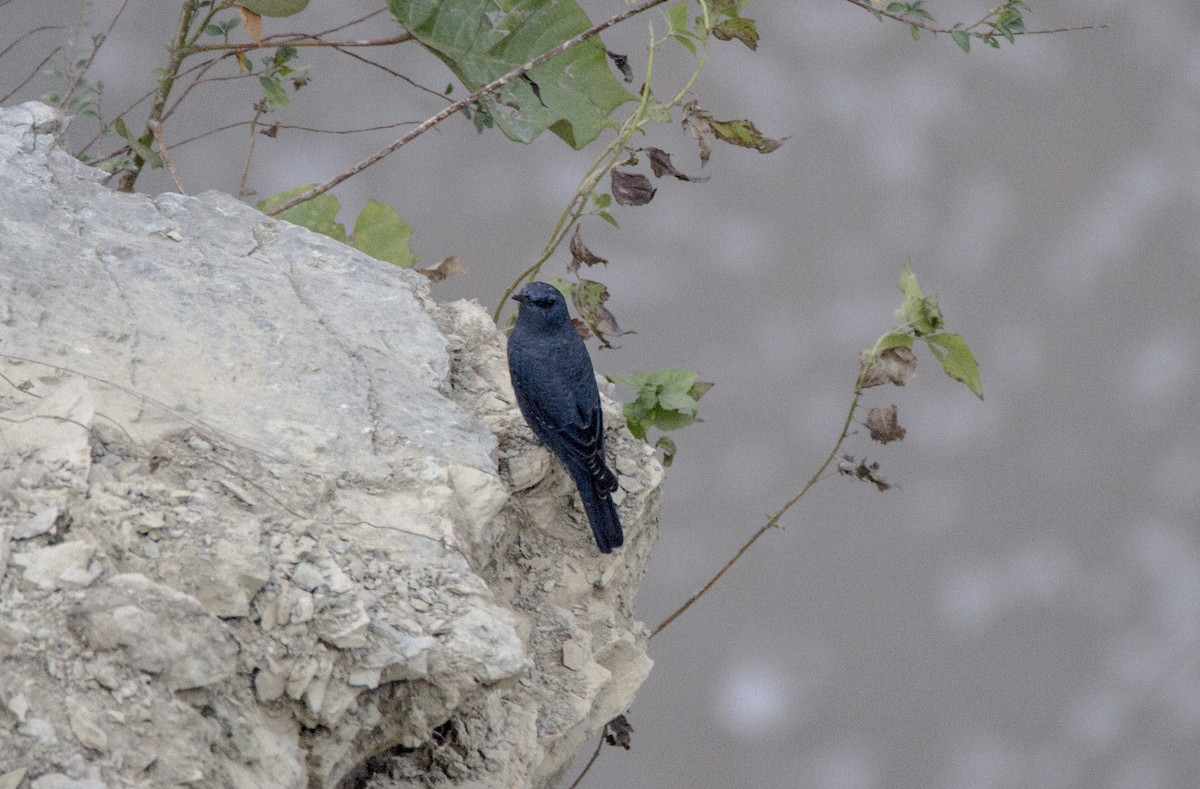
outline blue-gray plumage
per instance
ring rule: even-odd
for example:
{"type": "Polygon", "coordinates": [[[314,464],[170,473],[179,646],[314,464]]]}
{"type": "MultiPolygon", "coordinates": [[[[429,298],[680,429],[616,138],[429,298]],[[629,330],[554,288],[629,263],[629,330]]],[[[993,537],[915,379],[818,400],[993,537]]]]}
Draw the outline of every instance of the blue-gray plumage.
{"type": "Polygon", "coordinates": [[[553,451],[575,483],[600,551],[607,554],[623,544],[623,532],[612,496],[618,485],[617,478],[606,465],[602,411],[592,363],[586,347],[571,321],[565,300],[556,288],[544,282],[532,282],[513,298],[520,303],[517,319],[508,341],[508,358],[510,373],[519,408],[534,434],[553,451]]]}

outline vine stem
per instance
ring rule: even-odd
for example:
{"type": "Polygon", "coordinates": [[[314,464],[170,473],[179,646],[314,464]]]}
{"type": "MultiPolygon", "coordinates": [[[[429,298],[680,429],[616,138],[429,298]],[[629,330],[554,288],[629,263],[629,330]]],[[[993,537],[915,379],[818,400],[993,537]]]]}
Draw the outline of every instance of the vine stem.
{"type": "Polygon", "coordinates": [[[821,478],[835,459],[839,450],[847,438],[863,391],[861,385],[861,375],[839,437],[823,462],[798,492],[760,526],[705,584],[702,588],[690,597],[652,630],[649,638],[653,638],[687,610],[715,585],[718,580],[746,553],[753,544],[769,530],[777,527],[782,518],[821,478]]]}
{"type": "Polygon", "coordinates": [[[309,200],[326,192],[389,155],[468,106],[518,79],[526,73],[618,23],[661,4],[668,0],[645,0],[625,10],[565,41],[443,109],[394,142],[340,174],[303,192],[269,211],[268,215],[274,216],[302,202],[309,200]]]}
{"type": "Polygon", "coordinates": [[[866,377],[883,349],[885,340],[901,331],[901,327],[897,327],[878,339],[861,363],[861,368],[855,384],[854,394],[837,440],[821,464],[798,492],[760,526],[702,587],[655,627],[649,635],[652,639],[687,610],[715,585],[718,580],[769,530],[778,526],[780,520],[822,477],[836,458],[840,449],[849,436],[854,417],[863,393],[866,377]]]}
{"type": "MultiPolygon", "coordinates": [[[[645,125],[645,112],[651,97],[650,88],[657,42],[651,25],[646,69],[638,107],[624,123],[615,140],[596,158],[567,204],[551,233],[550,238],[537,259],[517,276],[500,297],[493,313],[493,321],[498,323],[507,301],[521,284],[535,277],[576,223],[583,216],[588,197],[593,193],[600,180],[618,164],[633,133],[645,125]]],[[[669,109],[678,105],[690,91],[703,68],[709,52],[711,39],[706,37],[695,67],[689,79],[664,108],[669,109]]],[[[707,30],[710,26],[710,16],[707,0],[700,0],[702,26],[707,30]]]]}

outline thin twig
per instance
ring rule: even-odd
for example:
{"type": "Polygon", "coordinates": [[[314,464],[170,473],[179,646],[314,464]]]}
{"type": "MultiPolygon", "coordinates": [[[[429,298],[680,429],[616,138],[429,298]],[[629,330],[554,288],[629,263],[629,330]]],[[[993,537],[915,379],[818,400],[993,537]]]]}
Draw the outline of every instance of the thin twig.
{"type": "Polygon", "coordinates": [[[106,30],[98,37],[94,37],[92,50],[81,67],[73,71],[74,76],[70,85],[59,104],[60,108],[65,107],[78,87],[83,77],[91,68],[101,48],[106,41],[128,5],[129,0],[124,0],[112,18],[106,30]]]}
{"type": "Polygon", "coordinates": [[[271,210],[268,214],[274,216],[287,209],[326,192],[399,149],[457,112],[521,77],[529,71],[563,53],[604,30],[626,19],[663,3],[668,0],[646,0],[613,16],[531,60],[447,107],[422,123],[410,132],[356,165],[327,181],[311,188],[271,210]]]}
{"type": "Polygon", "coordinates": [[[758,539],[770,529],[778,526],[780,520],[820,479],[835,459],[838,452],[848,436],[853,422],[853,417],[863,392],[862,382],[865,371],[870,366],[865,364],[857,382],[854,395],[840,434],[837,440],[822,464],[795,496],[789,500],[760,527],[751,536],[700,590],[694,594],[651,631],[651,639],[668,626],[706,593],[758,539]]]}
{"type": "MultiPolygon", "coordinates": [[[[933,34],[946,33],[952,33],[955,28],[941,27],[928,21],[894,12],[890,12],[868,0],[846,0],[849,2],[875,15],[888,18],[906,25],[912,26],[933,34]]],[[[1047,34],[1102,29],[1106,29],[1109,25],[1086,25],[1059,28],[1019,31],[1011,31],[1014,36],[1047,34]]],[[[969,26],[958,29],[964,32],[969,32],[984,24],[990,24],[990,20],[996,15],[990,10],[987,15],[969,26]]],[[[993,28],[997,35],[1000,33],[993,28]]]]}
{"type": "Polygon", "coordinates": [[[173,161],[163,135],[161,122],[154,120],[147,123],[150,128],[158,145],[159,152],[180,194],[187,194],[173,161]]]}
{"type": "Polygon", "coordinates": [[[246,186],[256,144],[258,122],[262,115],[266,111],[265,102],[260,101],[256,106],[255,115],[250,124],[250,139],[246,159],[239,183],[238,198],[243,200],[247,195],[246,186]]]}
{"type": "Polygon", "coordinates": [[[39,32],[49,30],[59,30],[64,29],[63,26],[57,26],[45,25],[33,29],[21,35],[6,47],[0,51],[0,58],[4,57],[8,52],[26,39],[39,32]]]}
{"type": "Polygon", "coordinates": [[[22,89],[39,74],[49,61],[62,51],[62,46],[55,48],[31,71],[27,77],[10,92],[0,99],[0,104],[6,102],[14,95],[22,89]]]}
{"type": "Polygon", "coordinates": [[[582,780],[596,761],[602,749],[605,739],[604,733],[602,730],[599,741],[591,757],[580,773],[567,789],[576,789],[582,780]]]}
{"type": "Polygon", "coordinates": [[[302,34],[293,34],[277,35],[264,38],[261,43],[249,42],[234,44],[217,44],[195,45],[190,48],[189,54],[204,52],[221,52],[233,54],[267,48],[275,48],[283,46],[298,47],[330,47],[335,48],[387,46],[413,40],[414,36],[408,32],[385,38],[335,41],[326,41],[312,35],[302,34]]]}
{"type": "Polygon", "coordinates": [[[346,49],[339,47],[335,47],[335,50],[347,56],[360,61],[365,64],[381,70],[388,74],[401,80],[420,90],[435,96],[442,100],[449,101],[448,97],[445,94],[420,84],[411,78],[384,65],[346,49]]]}
{"type": "MultiPolygon", "coordinates": [[[[350,129],[324,129],[288,124],[270,124],[267,128],[325,134],[342,135],[356,134],[393,129],[399,126],[416,124],[420,121],[402,121],[383,125],[350,129]]],[[[245,120],[228,124],[212,129],[177,142],[173,146],[176,150],[185,145],[222,132],[248,125],[255,124],[256,120],[245,120]]],[[[259,135],[265,133],[260,131],[259,135]]]]}

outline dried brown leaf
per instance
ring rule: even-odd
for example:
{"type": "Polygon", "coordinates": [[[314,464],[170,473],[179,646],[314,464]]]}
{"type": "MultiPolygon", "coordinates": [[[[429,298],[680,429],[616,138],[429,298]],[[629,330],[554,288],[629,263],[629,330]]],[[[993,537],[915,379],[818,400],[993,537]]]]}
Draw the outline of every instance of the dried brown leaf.
{"type": "MultiPolygon", "coordinates": [[[[915,376],[917,361],[915,353],[909,348],[900,346],[887,349],[880,353],[862,378],[863,389],[888,383],[903,386],[915,376]]],[[[864,350],[860,355],[860,370],[870,357],[870,352],[864,350]]]]}
{"type": "Polygon", "coordinates": [[[427,268],[417,269],[418,272],[424,275],[432,282],[439,282],[451,276],[456,276],[465,273],[466,267],[464,263],[456,256],[445,257],[435,265],[427,268]]]}
{"type": "Polygon", "coordinates": [[[902,440],[906,434],[906,429],[897,422],[897,406],[893,404],[885,408],[876,407],[869,410],[865,423],[870,433],[872,439],[882,444],[886,444],[894,440],[902,440]]]}
{"type": "Polygon", "coordinates": [[[598,256],[591,252],[582,240],[580,226],[577,224],[569,244],[572,259],[567,268],[573,273],[578,271],[580,264],[591,266],[598,264],[607,264],[607,260],[598,256]]]}
{"type": "Polygon", "coordinates": [[[645,205],[652,199],[656,191],[647,177],[641,174],[622,171],[614,169],[611,173],[611,190],[613,197],[619,204],[633,206],[645,205]]]}
{"type": "Polygon", "coordinates": [[[248,34],[257,46],[262,46],[262,16],[244,7],[239,7],[242,22],[248,34]]]}
{"type": "Polygon", "coordinates": [[[633,729],[625,714],[622,714],[609,721],[606,725],[605,741],[611,746],[618,746],[630,751],[633,729]]]}

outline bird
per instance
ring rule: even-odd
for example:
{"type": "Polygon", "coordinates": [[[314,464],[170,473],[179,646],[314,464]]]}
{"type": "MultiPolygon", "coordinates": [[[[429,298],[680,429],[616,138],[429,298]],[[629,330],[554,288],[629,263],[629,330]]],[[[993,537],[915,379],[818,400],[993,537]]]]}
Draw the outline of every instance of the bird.
{"type": "Polygon", "coordinates": [[[623,529],[611,494],[617,490],[618,479],[605,463],[604,429],[599,393],[589,352],[571,320],[563,293],[548,283],[536,281],[526,285],[513,299],[519,303],[517,318],[508,340],[507,352],[510,375],[519,410],[537,438],[555,454],[575,484],[599,550],[606,555],[624,544],[623,529]]]}

